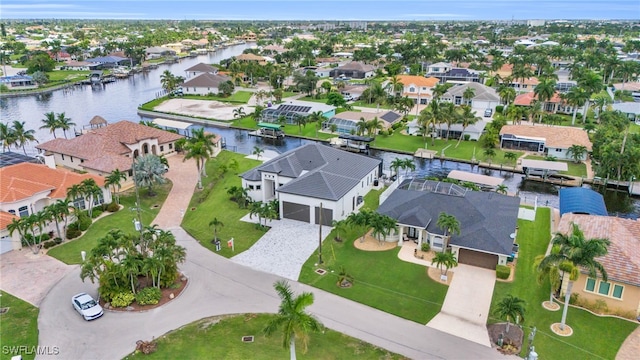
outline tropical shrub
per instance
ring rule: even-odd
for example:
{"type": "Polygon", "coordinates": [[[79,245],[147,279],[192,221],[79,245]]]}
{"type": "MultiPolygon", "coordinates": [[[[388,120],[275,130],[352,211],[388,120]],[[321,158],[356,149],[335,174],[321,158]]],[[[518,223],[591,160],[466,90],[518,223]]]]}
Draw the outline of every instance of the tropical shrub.
{"type": "Polygon", "coordinates": [[[97,208],[93,210],[91,218],[94,219],[101,215],[103,211],[97,208]]]}
{"type": "Polygon", "coordinates": [[[92,219],[85,213],[81,213],[78,217],[78,229],[81,231],[86,231],[90,226],[92,222],[92,219]]]}
{"type": "Polygon", "coordinates": [[[424,241],[421,245],[421,251],[425,252],[429,252],[430,251],[430,247],[429,243],[425,242],[424,241]]]}
{"type": "Polygon", "coordinates": [[[125,307],[130,305],[134,300],[135,299],[135,295],[131,292],[126,291],[128,292],[121,292],[115,295],[111,300],[111,305],[115,307],[125,307]]]}
{"type": "Polygon", "coordinates": [[[135,296],[136,302],[140,305],[153,305],[157,304],[161,298],[161,292],[159,288],[153,287],[148,287],[139,291],[135,296]]]}
{"type": "Polygon", "coordinates": [[[503,113],[504,107],[503,105],[497,105],[495,109],[495,112],[500,114],[503,113]]]}
{"type": "Polygon", "coordinates": [[[52,240],[56,243],[54,244],[61,244],[63,240],[59,237],[57,237],[52,240]]]}
{"type": "Polygon", "coordinates": [[[66,238],[69,239],[73,239],[78,237],[81,235],[81,231],[76,227],[74,228],[68,228],[66,234],[66,238]]]}
{"type": "Polygon", "coordinates": [[[113,212],[111,213],[116,212],[120,210],[120,206],[115,202],[111,202],[111,203],[107,205],[106,211],[113,212]]]}
{"type": "Polygon", "coordinates": [[[511,270],[510,267],[503,265],[497,265],[496,270],[496,274],[497,278],[502,279],[508,279],[510,275],[511,270]]]}
{"type": "Polygon", "coordinates": [[[48,241],[46,241],[42,243],[42,245],[44,249],[48,249],[56,245],[56,243],[52,240],[48,241]]]}

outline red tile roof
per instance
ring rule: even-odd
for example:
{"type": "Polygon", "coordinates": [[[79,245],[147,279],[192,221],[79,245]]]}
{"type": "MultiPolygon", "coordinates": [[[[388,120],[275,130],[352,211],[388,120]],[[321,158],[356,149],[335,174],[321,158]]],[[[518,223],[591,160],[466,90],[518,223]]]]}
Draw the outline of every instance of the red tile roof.
{"type": "MultiPolygon", "coordinates": [[[[537,100],[537,95],[533,92],[528,92],[518,95],[514,100],[514,105],[526,106],[530,106],[534,100],[537,100]]],[[[552,96],[554,97],[544,102],[553,103],[560,103],[563,101],[560,97],[558,91],[552,96]]]]}
{"type": "Polygon", "coordinates": [[[12,222],[13,219],[19,219],[19,217],[10,213],[2,211],[0,211],[0,229],[6,229],[8,225],[12,222]]]}
{"type": "Polygon", "coordinates": [[[566,149],[574,145],[581,145],[586,147],[588,151],[592,151],[592,144],[588,136],[587,132],[580,128],[561,126],[529,125],[504,125],[500,131],[500,135],[509,134],[518,136],[544,138],[546,147],[562,148],[566,149]]]}
{"type": "Polygon", "coordinates": [[[104,186],[104,178],[93,174],[81,174],[61,169],[52,169],[44,165],[29,163],[22,163],[0,168],[0,203],[14,202],[28,198],[40,192],[50,191],[47,197],[54,199],[61,199],[65,198],[67,189],[73,185],[78,184],[84,180],[90,178],[94,179],[99,186],[104,186]]]}
{"type": "Polygon", "coordinates": [[[599,216],[576,214],[564,214],[561,219],[558,228],[558,232],[567,233],[570,229],[570,224],[573,222],[577,224],[583,232],[586,239],[597,238],[606,238],[610,240],[611,244],[606,255],[597,259],[606,269],[609,279],[615,281],[640,286],[640,221],[606,216],[599,216]]]}

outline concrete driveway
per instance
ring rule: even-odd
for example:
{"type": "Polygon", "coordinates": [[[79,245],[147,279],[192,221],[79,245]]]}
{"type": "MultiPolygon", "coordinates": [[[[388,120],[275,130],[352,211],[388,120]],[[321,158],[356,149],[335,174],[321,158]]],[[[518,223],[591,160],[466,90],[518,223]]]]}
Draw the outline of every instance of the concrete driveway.
{"type": "MultiPolygon", "coordinates": [[[[281,276],[290,280],[297,281],[303,265],[318,248],[319,226],[313,224],[286,219],[267,221],[267,225],[272,228],[249,249],[238,255],[234,256],[231,260],[239,264],[258,270],[281,276]]],[[[332,227],[322,226],[323,240],[330,232],[332,227]]],[[[250,219],[248,215],[241,220],[252,222],[257,222],[257,216],[250,219]]]]}
{"type": "Polygon", "coordinates": [[[491,346],[486,326],[495,283],[495,271],[462,264],[459,264],[455,269],[455,274],[448,290],[441,312],[430,321],[427,326],[489,347],[491,346]]]}
{"type": "Polygon", "coordinates": [[[77,266],[68,265],[54,258],[48,256],[41,253],[35,254],[27,247],[20,250],[11,251],[0,255],[0,289],[32,304],[38,306],[51,288],[77,266]]]}

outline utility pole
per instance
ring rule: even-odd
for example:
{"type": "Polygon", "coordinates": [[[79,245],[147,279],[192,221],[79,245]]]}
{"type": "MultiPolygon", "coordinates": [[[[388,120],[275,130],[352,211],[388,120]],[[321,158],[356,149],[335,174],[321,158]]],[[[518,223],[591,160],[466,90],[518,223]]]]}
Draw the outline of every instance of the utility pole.
{"type": "Polygon", "coordinates": [[[134,226],[136,230],[140,232],[140,242],[142,245],[143,237],[142,239],[143,230],[140,207],[141,205],[140,200],[139,191],[136,179],[136,168],[135,164],[137,160],[135,158],[132,164],[132,169],[134,184],[134,188],[136,199],[136,209],[137,219],[134,219],[134,226]]]}

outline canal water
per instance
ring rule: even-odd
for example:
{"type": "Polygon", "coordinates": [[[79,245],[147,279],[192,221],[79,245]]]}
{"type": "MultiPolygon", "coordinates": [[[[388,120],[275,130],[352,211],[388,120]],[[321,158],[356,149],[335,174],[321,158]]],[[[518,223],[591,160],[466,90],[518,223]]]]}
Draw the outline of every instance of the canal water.
{"type": "MultiPolygon", "coordinates": [[[[5,123],[17,120],[26,122],[26,129],[35,129],[37,141],[42,142],[52,139],[52,135],[45,129],[39,129],[44,113],[52,111],[56,113],[63,112],[76,123],[77,130],[87,125],[93,116],[100,115],[109,122],[123,120],[140,121],[141,117],[137,113],[137,106],[154,98],[161,92],[160,75],[166,69],[174,74],[184,76],[184,70],[201,62],[208,63],[217,63],[224,59],[238,55],[251,44],[242,44],[192,58],[186,58],[177,63],[164,65],[145,73],[139,73],[127,78],[101,86],[79,86],[42,95],[0,99],[0,119],[5,123]]],[[[528,203],[558,207],[558,186],[522,180],[522,175],[504,171],[487,169],[469,164],[450,161],[415,159],[416,172],[425,176],[434,176],[445,177],[452,170],[470,171],[486,175],[503,177],[510,193],[516,193],[528,203]]],[[[282,153],[310,142],[310,140],[290,138],[274,142],[270,140],[249,136],[247,131],[218,127],[206,129],[224,137],[228,148],[239,153],[250,154],[256,146],[282,153]]],[[[600,190],[604,194],[607,207],[611,215],[635,218],[640,217],[640,200],[630,198],[625,192],[608,191],[600,190]]],[[[374,150],[371,155],[382,159],[386,170],[395,157],[408,158],[412,156],[374,150]]]]}

